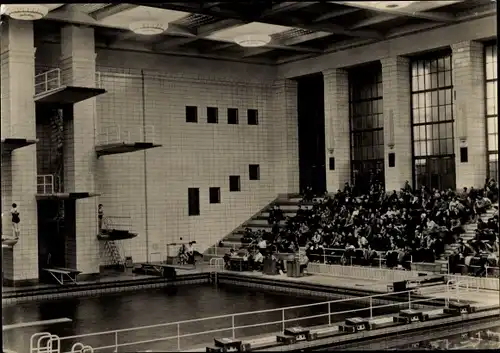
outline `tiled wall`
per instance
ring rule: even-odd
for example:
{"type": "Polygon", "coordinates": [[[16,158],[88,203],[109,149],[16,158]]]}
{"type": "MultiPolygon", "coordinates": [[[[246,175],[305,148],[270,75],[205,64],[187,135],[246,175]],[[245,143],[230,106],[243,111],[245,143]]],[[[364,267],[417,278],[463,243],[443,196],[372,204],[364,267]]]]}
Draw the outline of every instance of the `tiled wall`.
{"type": "MultiPolygon", "coordinates": [[[[142,125],[154,126],[154,135],[148,131],[146,137],[163,146],[155,149],[99,158],[92,173],[96,175],[98,202],[104,205],[105,216],[131,217],[133,230],[140,234],[137,238],[123,242],[126,256],[131,255],[135,261],[146,261],[148,253],[166,252],[166,244],[180,240],[196,240],[200,252],[215,243],[275,198],[277,193],[298,192],[298,164],[296,110],[296,88],[292,80],[274,81],[274,68],[264,66],[220,63],[210,61],[101,50],[97,54],[98,70],[101,74],[101,84],[108,92],[96,99],[97,116],[96,135],[119,126],[123,136],[125,131],[129,132],[133,141],[142,141],[142,125]],[[188,191],[190,187],[200,188],[200,216],[188,216],[188,191]],[[198,106],[198,123],[186,123],[185,106],[198,106]],[[219,124],[207,124],[206,107],[218,107],[219,124]],[[241,192],[229,192],[229,175],[241,175],[241,192]],[[209,187],[221,187],[221,204],[209,204],[209,187]],[[240,124],[227,125],[227,108],[238,108],[240,124]],[[260,164],[260,180],[249,181],[248,164],[260,164]],[[258,109],[259,125],[247,125],[247,109],[258,109]],[[140,69],[145,69],[143,81],[140,69]]],[[[56,47],[48,45],[37,52],[38,64],[53,66],[50,62],[60,50],[56,47]]]]}

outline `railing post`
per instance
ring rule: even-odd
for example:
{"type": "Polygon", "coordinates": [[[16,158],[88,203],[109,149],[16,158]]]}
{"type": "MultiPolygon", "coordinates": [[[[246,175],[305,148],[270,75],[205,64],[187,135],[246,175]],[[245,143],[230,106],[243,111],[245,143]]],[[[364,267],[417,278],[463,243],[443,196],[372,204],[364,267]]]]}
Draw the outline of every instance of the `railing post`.
{"type": "Polygon", "coordinates": [[[324,248],[323,251],[323,260],[324,262],[322,263],[326,264],[327,263],[326,260],[326,253],[324,248]]]}
{"type": "Polygon", "coordinates": [[[328,324],[330,327],[332,323],[331,322],[331,302],[328,302],[328,324]]]}
{"type": "Polygon", "coordinates": [[[235,315],[233,315],[231,316],[232,322],[232,338],[234,339],[236,338],[235,333],[235,315]]]}
{"type": "Polygon", "coordinates": [[[286,331],[285,330],[285,311],[286,310],[282,309],[282,332],[286,331]]]}
{"type": "Polygon", "coordinates": [[[118,333],[119,332],[115,331],[115,353],[118,353],[118,333]]]}
{"type": "Polygon", "coordinates": [[[409,291],[408,294],[408,309],[411,309],[411,291],[409,291]]]}
{"type": "Polygon", "coordinates": [[[180,325],[181,324],[177,323],[177,347],[179,352],[181,350],[180,337],[180,325]]]}
{"type": "Polygon", "coordinates": [[[373,299],[371,296],[369,299],[370,306],[369,310],[370,308],[370,319],[374,318],[373,317],[373,299]]]}
{"type": "Polygon", "coordinates": [[[44,73],[44,84],[45,92],[48,91],[48,72],[44,73]]]}

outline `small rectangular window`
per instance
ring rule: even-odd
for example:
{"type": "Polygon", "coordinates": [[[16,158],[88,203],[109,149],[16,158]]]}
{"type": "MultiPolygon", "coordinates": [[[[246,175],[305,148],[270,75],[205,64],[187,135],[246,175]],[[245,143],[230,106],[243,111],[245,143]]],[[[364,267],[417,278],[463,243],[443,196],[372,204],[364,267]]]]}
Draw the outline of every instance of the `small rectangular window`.
{"type": "Polygon", "coordinates": [[[253,164],[249,165],[249,180],[260,180],[260,166],[256,164],[253,164]]]}
{"type": "Polygon", "coordinates": [[[207,107],[207,123],[213,124],[217,124],[218,122],[218,108],[214,107],[207,107]]]}
{"type": "Polygon", "coordinates": [[[468,148],[466,147],[460,147],[460,162],[463,163],[468,163],[468,148]]]}
{"type": "Polygon", "coordinates": [[[188,215],[191,216],[195,216],[200,215],[200,205],[199,192],[199,188],[188,188],[188,215]]]}
{"type": "Polygon", "coordinates": [[[220,188],[218,187],[210,187],[209,190],[209,200],[210,204],[219,204],[220,202],[220,188]]]}
{"type": "Polygon", "coordinates": [[[334,169],[335,171],[335,157],[330,157],[329,160],[329,170],[333,171],[334,169]]]}
{"type": "Polygon", "coordinates": [[[239,123],[238,110],[237,108],[228,108],[227,112],[228,120],[228,124],[237,124],[239,123]]]}
{"type": "Polygon", "coordinates": [[[197,123],[198,121],[198,110],[196,106],[186,106],[186,122],[191,123],[197,123]]]}
{"type": "Polygon", "coordinates": [[[391,168],[395,167],[395,153],[389,153],[388,156],[388,166],[391,168]]]}
{"type": "Polygon", "coordinates": [[[248,125],[257,125],[259,124],[258,119],[258,110],[256,109],[248,109],[247,114],[248,125]]]}
{"type": "Polygon", "coordinates": [[[236,192],[241,191],[241,189],[240,176],[229,176],[229,191],[232,192],[236,192]]]}

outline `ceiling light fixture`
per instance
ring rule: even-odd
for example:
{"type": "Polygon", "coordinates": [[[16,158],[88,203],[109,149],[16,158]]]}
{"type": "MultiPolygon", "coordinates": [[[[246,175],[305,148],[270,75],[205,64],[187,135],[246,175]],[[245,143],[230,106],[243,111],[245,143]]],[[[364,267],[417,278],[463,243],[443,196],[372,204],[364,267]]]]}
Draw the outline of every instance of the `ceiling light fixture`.
{"type": "Polygon", "coordinates": [[[243,47],[261,47],[266,45],[270,43],[271,39],[271,36],[267,35],[259,34],[247,34],[249,35],[244,35],[238,36],[234,38],[234,42],[243,47]]]}
{"type": "Polygon", "coordinates": [[[406,7],[416,2],[414,1],[380,1],[376,2],[372,2],[372,3],[376,8],[389,9],[397,9],[406,7]]]}
{"type": "Polygon", "coordinates": [[[160,34],[164,32],[168,29],[168,24],[163,24],[158,22],[152,21],[141,21],[137,22],[131,23],[129,27],[134,33],[142,35],[156,35],[160,34]]]}
{"type": "Polygon", "coordinates": [[[48,14],[49,10],[46,6],[38,4],[21,4],[17,5],[13,4],[6,5],[1,5],[0,14],[4,14],[16,20],[22,20],[29,21],[42,19],[44,17],[48,14]]]}

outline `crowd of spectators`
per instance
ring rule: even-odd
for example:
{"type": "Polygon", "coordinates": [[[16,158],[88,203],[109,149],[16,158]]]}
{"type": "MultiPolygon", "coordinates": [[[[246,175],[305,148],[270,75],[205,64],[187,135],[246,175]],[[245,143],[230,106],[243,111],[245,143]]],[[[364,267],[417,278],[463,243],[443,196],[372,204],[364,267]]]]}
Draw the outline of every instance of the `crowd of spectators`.
{"type": "Polygon", "coordinates": [[[379,266],[382,260],[388,268],[400,267],[410,269],[411,263],[422,262],[431,263],[445,254],[445,245],[460,244],[449,258],[450,272],[457,272],[459,267],[465,265],[469,266],[475,261],[480,264],[475,274],[483,276],[486,266],[498,266],[498,213],[485,223],[480,218],[497,200],[498,187],[495,181],[487,180],[484,189],[464,188],[461,193],[451,190],[430,190],[424,187],[413,190],[408,182],[399,192],[386,193],[382,183],[372,182],[369,191],[365,193],[346,183],[343,190],[338,190],[333,196],[325,195],[317,197],[310,188],[304,190],[299,208],[294,216],[286,217],[278,205],[273,206],[269,212],[268,222],[272,228],[268,230],[258,230],[246,229],[242,241],[248,246],[271,252],[284,253],[296,253],[300,247],[305,247],[308,259],[313,262],[320,262],[379,266]],[[476,237],[464,242],[461,236],[465,231],[465,224],[478,221],[476,237]]]}

